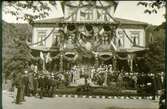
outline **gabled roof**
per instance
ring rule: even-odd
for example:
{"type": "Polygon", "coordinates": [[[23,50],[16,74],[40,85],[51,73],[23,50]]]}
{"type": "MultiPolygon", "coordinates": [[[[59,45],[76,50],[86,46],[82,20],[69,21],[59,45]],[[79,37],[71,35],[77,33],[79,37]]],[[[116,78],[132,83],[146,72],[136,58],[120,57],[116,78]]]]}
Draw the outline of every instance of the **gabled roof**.
{"type": "MultiPolygon", "coordinates": [[[[114,24],[114,22],[99,21],[67,21],[63,18],[65,17],[61,17],[57,18],[53,18],[41,20],[34,21],[34,25],[35,23],[39,24],[43,24],[41,23],[48,24],[46,23],[50,24],[63,23],[109,23],[114,24]]],[[[139,21],[131,20],[120,18],[115,17],[115,20],[121,23],[121,24],[125,24],[138,25],[147,25],[147,23],[139,21]]]]}
{"type": "Polygon", "coordinates": [[[64,21],[64,17],[60,17],[56,18],[51,18],[47,19],[39,20],[34,21],[34,23],[57,23],[63,21],[64,21]]]}
{"type": "Polygon", "coordinates": [[[115,21],[116,20],[123,24],[147,24],[149,23],[139,21],[126,19],[120,18],[115,17],[115,21]]]}

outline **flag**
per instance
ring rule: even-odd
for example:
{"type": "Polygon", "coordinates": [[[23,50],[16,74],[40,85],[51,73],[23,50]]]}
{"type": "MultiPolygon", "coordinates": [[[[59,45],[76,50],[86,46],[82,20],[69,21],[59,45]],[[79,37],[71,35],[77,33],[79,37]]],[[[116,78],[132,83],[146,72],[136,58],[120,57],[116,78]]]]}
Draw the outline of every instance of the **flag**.
{"type": "Polygon", "coordinates": [[[44,56],[42,52],[40,52],[40,57],[43,61],[44,60],[44,56]]]}
{"type": "Polygon", "coordinates": [[[53,60],[52,59],[50,56],[50,53],[47,53],[46,59],[46,63],[47,63],[53,60]]]}
{"type": "Polygon", "coordinates": [[[102,28],[99,33],[101,36],[104,32],[104,29],[102,28]]]}
{"type": "Polygon", "coordinates": [[[101,15],[99,11],[97,9],[97,19],[99,19],[101,15]]]}

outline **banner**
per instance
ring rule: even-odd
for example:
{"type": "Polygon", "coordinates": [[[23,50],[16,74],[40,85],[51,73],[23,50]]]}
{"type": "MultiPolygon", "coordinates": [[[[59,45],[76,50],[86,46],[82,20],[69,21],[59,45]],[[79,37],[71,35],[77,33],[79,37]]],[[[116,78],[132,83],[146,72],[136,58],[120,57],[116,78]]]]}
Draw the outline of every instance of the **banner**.
{"type": "Polygon", "coordinates": [[[52,59],[50,56],[50,53],[47,53],[46,58],[46,63],[47,63],[53,60],[52,59]]]}
{"type": "Polygon", "coordinates": [[[40,52],[40,57],[43,61],[44,60],[44,56],[42,52],[40,52]]]}

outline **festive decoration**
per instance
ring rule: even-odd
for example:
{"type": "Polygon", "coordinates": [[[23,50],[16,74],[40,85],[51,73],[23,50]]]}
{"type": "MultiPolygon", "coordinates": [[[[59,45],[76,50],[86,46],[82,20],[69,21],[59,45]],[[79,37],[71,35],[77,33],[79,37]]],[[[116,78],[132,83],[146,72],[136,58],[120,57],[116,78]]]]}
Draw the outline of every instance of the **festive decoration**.
{"type": "Polygon", "coordinates": [[[52,60],[57,59],[59,59],[61,54],[60,52],[59,54],[55,55],[57,56],[52,57],[51,56],[52,60]]]}
{"type": "Polygon", "coordinates": [[[106,61],[112,58],[112,56],[108,55],[107,55],[103,54],[105,55],[100,55],[99,58],[106,61]]]}
{"type": "Polygon", "coordinates": [[[43,61],[44,60],[44,56],[42,52],[40,52],[40,57],[43,61]]]}
{"type": "Polygon", "coordinates": [[[76,26],[74,24],[71,24],[67,25],[67,31],[70,33],[74,33],[76,30],[76,26]]]}
{"type": "Polygon", "coordinates": [[[46,59],[46,63],[47,63],[53,60],[52,59],[50,56],[50,53],[47,53],[46,59]]]}
{"type": "Polygon", "coordinates": [[[117,58],[121,60],[128,60],[128,57],[123,57],[116,55],[117,58]]]}

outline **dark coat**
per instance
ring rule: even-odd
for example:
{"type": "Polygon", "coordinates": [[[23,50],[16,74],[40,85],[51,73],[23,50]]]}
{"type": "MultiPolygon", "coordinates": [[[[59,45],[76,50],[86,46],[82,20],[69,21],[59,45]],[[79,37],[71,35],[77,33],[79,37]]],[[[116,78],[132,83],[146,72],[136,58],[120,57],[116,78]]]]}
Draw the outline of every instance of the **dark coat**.
{"type": "Polygon", "coordinates": [[[16,77],[15,81],[17,89],[18,88],[22,88],[24,84],[23,75],[22,74],[18,74],[16,77]]]}
{"type": "Polygon", "coordinates": [[[44,88],[45,85],[44,78],[40,77],[38,79],[38,87],[40,88],[44,88]]]}

